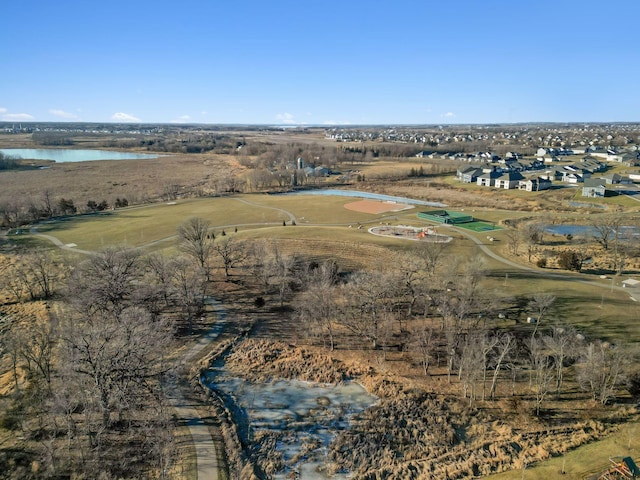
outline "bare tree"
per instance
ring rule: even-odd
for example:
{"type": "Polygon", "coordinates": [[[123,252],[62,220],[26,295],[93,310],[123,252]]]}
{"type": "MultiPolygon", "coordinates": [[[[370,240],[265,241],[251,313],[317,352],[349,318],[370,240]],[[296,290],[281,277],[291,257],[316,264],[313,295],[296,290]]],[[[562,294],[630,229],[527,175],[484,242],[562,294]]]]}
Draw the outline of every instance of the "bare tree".
{"type": "Polygon", "coordinates": [[[420,242],[414,251],[416,255],[422,259],[425,273],[430,279],[437,275],[440,270],[444,265],[445,259],[445,254],[448,244],[437,242],[420,242]]]}
{"type": "Polygon", "coordinates": [[[470,405],[477,399],[477,386],[483,377],[483,373],[485,364],[483,358],[483,348],[486,343],[486,332],[466,335],[461,347],[458,370],[458,377],[461,382],[463,389],[463,398],[469,398],[470,405]]]}
{"type": "Polygon", "coordinates": [[[274,245],[274,250],[270,259],[268,267],[270,274],[270,281],[274,282],[277,288],[280,305],[282,308],[286,296],[292,289],[293,283],[296,278],[295,270],[298,263],[298,259],[295,255],[284,252],[276,245],[274,245]]]}
{"type": "Polygon", "coordinates": [[[495,347],[496,349],[494,360],[493,358],[493,373],[491,387],[489,393],[489,397],[493,399],[495,398],[498,376],[500,371],[510,354],[516,348],[516,339],[511,335],[507,333],[498,336],[495,347]]]}
{"type": "Polygon", "coordinates": [[[166,351],[171,332],[166,322],[153,321],[148,313],[141,309],[132,306],[115,317],[110,311],[67,318],[61,328],[61,336],[64,340],[63,361],[70,365],[68,382],[78,391],[83,392],[85,415],[91,424],[93,412],[98,414],[98,429],[87,426],[92,445],[96,444],[96,432],[109,428],[113,413],[117,412],[121,417],[129,409],[133,408],[152,391],[157,388],[158,375],[163,371],[162,358],[158,353],[166,351]]]}
{"type": "Polygon", "coordinates": [[[594,219],[591,224],[596,233],[593,238],[602,246],[606,252],[609,248],[611,241],[619,230],[622,223],[622,217],[618,215],[608,215],[606,216],[601,216],[594,219]]]}
{"type": "Polygon", "coordinates": [[[612,250],[611,254],[613,270],[619,275],[623,273],[629,258],[637,256],[640,251],[636,236],[629,232],[629,228],[633,229],[634,225],[637,232],[640,223],[640,219],[631,217],[627,221],[632,224],[627,228],[622,225],[623,221],[622,219],[613,227],[612,250]]]}
{"type": "Polygon", "coordinates": [[[206,288],[206,283],[203,275],[199,268],[185,258],[179,258],[175,260],[171,278],[172,290],[172,295],[182,311],[182,317],[187,323],[187,331],[189,335],[192,333],[194,319],[203,311],[206,288]]]}
{"type": "Polygon", "coordinates": [[[110,248],[101,252],[79,265],[72,273],[67,284],[67,297],[70,304],[74,305],[79,312],[96,311],[113,312],[116,316],[131,304],[134,292],[139,285],[142,277],[142,272],[139,253],[132,249],[110,248]]]}
{"type": "Polygon", "coordinates": [[[629,356],[622,347],[609,344],[605,342],[598,341],[589,343],[585,346],[577,366],[578,379],[583,388],[590,392],[594,401],[598,401],[604,405],[615,396],[616,388],[623,382],[629,363],[629,356]]]}
{"type": "Polygon", "coordinates": [[[55,282],[57,281],[61,267],[57,265],[53,260],[50,252],[36,251],[23,256],[23,265],[28,283],[37,288],[37,295],[30,292],[33,299],[38,297],[46,299],[53,295],[55,282]]]}
{"type": "Polygon", "coordinates": [[[507,245],[511,254],[517,257],[519,253],[519,249],[522,239],[522,233],[517,229],[510,229],[506,231],[507,245]]]}
{"type": "Polygon", "coordinates": [[[345,313],[340,320],[343,325],[357,335],[371,342],[373,348],[377,349],[379,345],[379,330],[382,319],[382,314],[385,309],[389,311],[392,307],[389,298],[390,287],[387,274],[380,272],[356,272],[350,279],[348,284],[343,289],[343,295],[346,305],[345,313]]]}
{"type": "Polygon", "coordinates": [[[47,388],[50,388],[52,376],[53,364],[53,349],[57,336],[57,320],[54,316],[46,320],[33,321],[25,328],[19,338],[21,337],[20,354],[24,359],[26,363],[26,369],[31,379],[38,377],[44,380],[47,388]]]}
{"type": "Polygon", "coordinates": [[[566,362],[575,358],[576,352],[576,333],[575,329],[569,326],[555,326],[549,335],[545,336],[541,339],[552,357],[555,368],[555,379],[556,383],[555,387],[556,395],[560,395],[561,390],[564,378],[564,370],[566,362]]]}
{"type": "Polygon", "coordinates": [[[527,249],[528,261],[531,262],[531,257],[535,249],[535,246],[541,242],[543,229],[544,229],[543,225],[537,222],[529,222],[523,223],[520,227],[520,236],[526,245],[527,249]]]}
{"type": "Polygon", "coordinates": [[[551,388],[554,378],[555,369],[542,341],[533,336],[529,341],[529,367],[532,375],[531,380],[531,388],[535,396],[536,416],[539,416],[541,407],[551,388]]]}
{"type": "Polygon", "coordinates": [[[243,261],[247,256],[244,243],[237,240],[232,236],[226,235],[220,237],[214,241],[213,250],[222,261],[225,274],[225,279],[228,281],[230,277],[231,268],[233,268],[243,261]]]}
{"type": "Polygon", "coordinates": [[[397,255],[394,269],[397,273],[399,287],[402,293],[407,299],[408,306],[407,311],[407,317],[413,316],[415,306],[418,301],[424,292],[425,274],[426,269],[424,260],[420,257],[413,254],[404,253],[397,255]]]}
{"type": "Polygon", "coordinates": [[[170,303],[172,280],[174,274],[175,262],[158,253],[153,253],[143,258],[150,278],[150,282],[156,285],[159,293],[164,301],[166,308],[170,303]]]}
{"type": "Polygon", "coordinates": [[[535,318],[534,329],[532,333],[532,339],[536,334],[540,324],[544,315],[554,303],[555,303],[556,299],[555,295],[549,293],[539,292],[531,296],[531,299],[528,305],[531,310],[535,311],[535,318]]]}
{"type": "Polygon", "coordinates": [[[412,341],[410,346],[413,351],[417,353],[424,372],[425,376],[429,374],[429,368],[434,357],[434,351],[437,346],[436,341],[436,337],[433,330],[426,325],[422,325],[414,330],[411,335],[412,341]]]}
{"type": "Polygon", "coordinates": [[[270,248],[266,240],[262,239],[258,239],[249,242],[246,250],[252,275],[258,281],[265,293],[268,291],[270,284],[270,279],[272,272],[270,267],[273,251],[278,247],[270,248]]]}
{"type": "Polygon", "coordinates": [[[317,283],[301,294],[296,298],[295,305],[296,314],[302,331],[313,336],[319,336],[325,345],[332,351],[335,346],[335,335],[337,307],[336,301],[337,289],[330,284],[322,283],[317,283]]]}
{"type": "Polygon", "coordinates": [[[207,221],[199,217],[193,217],[181,224],[178,228],[177,235],[178,233],[179,249],[194,259],[206,277],[207,281],[210,279],[210,258],[213,248],[214,240],[209,232],[210,226],[207,221]]]}

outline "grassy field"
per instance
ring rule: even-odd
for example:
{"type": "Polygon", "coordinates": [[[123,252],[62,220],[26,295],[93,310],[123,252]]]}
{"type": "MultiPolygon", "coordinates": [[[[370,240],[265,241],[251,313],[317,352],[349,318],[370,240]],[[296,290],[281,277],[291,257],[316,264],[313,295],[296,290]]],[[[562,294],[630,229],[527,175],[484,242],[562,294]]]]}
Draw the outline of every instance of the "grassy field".
{"type": "Polygon", "coordinates": [[[640,423],[633,422],[623,426],[618,432],[601,440],[587,444],[558,457],[529,466],[524,469],[511,471],[485,477],[491,480],[551,479],[556,478],[561,478],[569,480],[583,480],[601,472],[610,466],[608,458],[624,456],[630,456],[637,460],[640,453],[640,423]]]}
{"type": "MultiPolygon", "coordinates": [[[[214,233],[221,233],[222,229],[231,229],[236,226],[242,231],[274,226],[281,226],[283,221],[291,224],[288,212],[294,215],[298,226],[321,225],[353,226],[356,231],[357,224],[379,223],[383,219],[391,217],[397,219],[400,215],[361,213],[345,209],[343,204],[350,203],[353,199],[340,197],[308,196],[241,195],[233,197],[204,198],[179,201],[175,204],[163,203],[96,214],[71,217],[39,226],[39,232],[55,236],[65,244],[75,243],[79,249],[96,250],[111,245],[125,245],[137,247],[174,237],[178,226],[190,217],[202,217],[212,225],[214,233]]],[[[408,214],[407,220],[416,220],[415,214],[408,214]]]]}
{"type": "MultiPolygon", "coordinates": [[[[65,244],[75,243],[79,249],[96,250],[112,245],[159,248],[174,248],[176,228],[187,218],[198,216],[208,220],[218,235],[223,229],[232,234],[237,224],[239,239],[266,238],[283,241],[294,251],[315,255],[319,258],[341,258],[346,267],[383,266],[389,257],[385,249],[408,250],[416,246],[415,242],[367,234],[368,226],[385,223],[421,226],[429,223],[416,218],[418,208],[395,214],[368,214],[348,210],[343,207],[352,198],[321,196],[238,195],[233,197],[206,198],[180,201],[173,206],[165,203],[119,210],[101,214],[72,217],[67,220],[40,225],[39,231],[56,237],[65,244]],[[296,216],[296,226],[291,224],[289,214],[296,216]],[[363,244],[371,246],[374,253],[362,249],[363,244]]],[[[526,304],[530,296],[538,292],[550,292],[558,297],[555,308],[548,314],[547,322],[570,323],[591,336],[614,340],[640,340],[640,306],[630,301],[626,293],[609,288],[612,282],[585,275],[575,275],[560,279],[544,276],[561,272],[554,270],[524,271],[489,257],[484,257],[489,280],[487,287],[504,296],[523,299],[520,303],[526,304]],[[583,283],[579,280],[592,280],[595,284],[583,283]]],[[[447,248],[447,254],[453,259],[469,258],[480,253],[480,248],[453,228],[440,225],[444,233],[453,235],[454,240],[447,248]]],[[[498,254],[504,241],[499,230],[496,234],[497,242],[487,242],[486,232],[470,233],[498,254]]],[[[496,221],[508,217],[510,212],[495,212],[486,215],[482,217],[496,221]]],[[[510,315],[514,322],[522,322],[529,313],[522,309],[510,315]]]]}

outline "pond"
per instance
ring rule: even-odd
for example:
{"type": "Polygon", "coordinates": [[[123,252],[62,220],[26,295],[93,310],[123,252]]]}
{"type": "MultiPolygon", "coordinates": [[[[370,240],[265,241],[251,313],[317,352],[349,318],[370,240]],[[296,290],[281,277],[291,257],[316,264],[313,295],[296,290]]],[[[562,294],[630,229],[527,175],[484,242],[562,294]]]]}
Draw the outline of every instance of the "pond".
{"type": "Polygon", "coordinates": [[[318,190],[301,190],[290,192],[286,192],[278,195],[313,195],[336,196],[340,196],[364,198],[391,202],[439,207],[444,207],[447,205],[437,202],[431,202],[408,198],[406,197],[401,197],[351,190],[327,189],[322,189],[318,190]]]}
{"type": "Polygon", "coordinates": [[[150,159],[156,158],[160,155],[152,154],[147,154],[102,150],[72,149],[0,149],[0,153],[12,158],[35,160],[45,160],[61,163],[107,160],[119,160],[150,159]]]}
{"type": "MultiPolygon", "coordinates": [[[[571,235],[575,237],[595,237],[600,235],[598,231],[594,226],[588,225],[578,225],[567,224],[563,225],[546,225],[544,231],[551,234],[567,236],[565,235],[571,235]]],[[[620,229],[621,238],[627,238],[636,237],[640,235],[638,228],[633,226],[621,226],[620,229]]]]}
{"type": "Polygon", "coordinates": [[[371,395],[361,386],[353,381],[338,385],[330,385],[292,380],[279,380],[267,383],[251,383],[230,375],[223,366],[217,365],[210,369],[206,382],[227,397],[232,399],[238,409],[237,415],[246,425],[239,430],[251,439],[267,436],[276,438],[276,450],[281,457],[286,469],[273,477],[284,480],[293,472],[297,472],[297,477],[303,480],[340,479],[348,478],[346,473],[330,475],[326,471],[326,457],[330,443],[341,430],[348,429],[351,416],[377,403],[377,398],[371,395]]]}

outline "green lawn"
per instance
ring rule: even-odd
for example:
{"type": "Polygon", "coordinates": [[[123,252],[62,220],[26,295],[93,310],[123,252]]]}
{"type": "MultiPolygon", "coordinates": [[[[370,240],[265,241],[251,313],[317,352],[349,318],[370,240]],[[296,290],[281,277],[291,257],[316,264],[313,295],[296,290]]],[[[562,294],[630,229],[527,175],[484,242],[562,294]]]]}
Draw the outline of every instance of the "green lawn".
{"type": "Polygon", "coordinates": [[[87,215],[75,216],[51,223],[40,224],[39,232],[53,235],[65,244],[75,243],[79,249],[96,250],[112,245],[142,246],[174,236],[179,225],[190,217],[200,217],[206,219],[214,228],[214,233],[220,233],[225,227],[228,231],[238,225],[239,230],[255,229],[267,226],[281,226],[283,221],[290,222],[288,214],[278,209],[286,210],[296,216],[299,226],[315,224],[328,225],[342,225],[375,223],[390,214],[373,215],[344,209],[344,204],[357,200],[343,197],[255,195],[241,195],[233,197],[204,198],[179,201],[175,204],[164,203],[87,215]]]}
{"type": "Polygon", "coordinates": [[[558,457],[529,466],[524,470],[516,470],[486,477],[491,480],[549,479],[560,478],[571,480],[583,480],[603,471],[610,466],[609,457],[630,456],[637,460],[640,455],[640,424],[636,421],[623,426],[620,430],[604,439],[585,445],[558,457]]]}

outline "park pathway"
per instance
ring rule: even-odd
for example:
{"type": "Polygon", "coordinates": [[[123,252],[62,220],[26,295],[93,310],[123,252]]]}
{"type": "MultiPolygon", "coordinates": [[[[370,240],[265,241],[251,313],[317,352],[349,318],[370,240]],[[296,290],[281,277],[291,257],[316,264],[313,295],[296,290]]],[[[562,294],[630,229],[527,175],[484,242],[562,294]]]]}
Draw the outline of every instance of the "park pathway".
{"type": "MultiPolygon", "coordinates": [[[[224,477],[220,473],[223,446],[215,443],[208,427],[202,419],[196,409],[198,402],[191,402],[184,398],[178,386],[176,378],[171,378],[168,385],[169,401],[175,410],[177,415],[185,424],[188,428],[196,450],[197,474],[197,480],[217,480],[224,477]]],[[[226,325],[226,311],[222,306],[220,302],[209,297],[205,302],[211,306],[216,314],[216,324],[191,347],[180,359],[179,365],[188,368],[191,362],[220,335],[226,325]]]]}
{"type": "Polygon", "coordinates": [[[628,294],[630,299],[635,302],[640,302],[640,289],[632,289],[616,286],[612,282],[609,286],[601,282],[580,277],[579,274],[571,274],[551,272],[538,269],[514,262],[506,258],[501,256],[492,250],[479,238],[462,228],[457,228],[453,227],[455,230],[471,240],[478,246],[483,253],[492,258],[517,270],[526,271],[544,278],[566,281],[577,282],[595,286],[605,289],[615,290],[628,294]]]}

